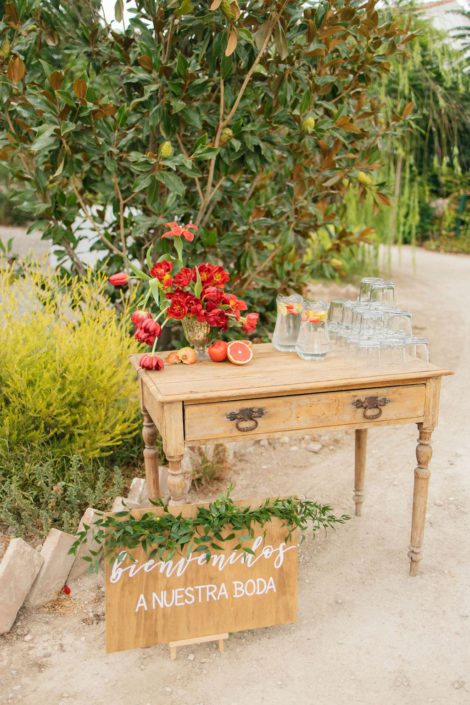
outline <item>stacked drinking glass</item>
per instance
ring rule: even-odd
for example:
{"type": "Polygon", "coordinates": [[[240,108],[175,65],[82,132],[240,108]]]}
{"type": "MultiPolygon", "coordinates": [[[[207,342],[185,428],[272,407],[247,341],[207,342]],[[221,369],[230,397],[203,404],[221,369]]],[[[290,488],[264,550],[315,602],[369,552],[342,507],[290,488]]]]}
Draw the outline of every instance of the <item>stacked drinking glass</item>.
{"type": "Polygon", "coordinates": [[[324,358],[331,350],[338,352],[340,356],[360,366],[399,366],[410,360],[419,360],[424,363],[429,363],[429,350],[428,339],[413,335],[411,313],[398,307],[395,302],[395,284],[377,277],[365,277],[361,282],[359,297],[356,301],[332,300],[329,304],[322,301],[309,301],[298,295],[277,297],[278,313],[273,339],[274,346],[281,351],[295,351],[304,359],[312,360],[324,358]]]}

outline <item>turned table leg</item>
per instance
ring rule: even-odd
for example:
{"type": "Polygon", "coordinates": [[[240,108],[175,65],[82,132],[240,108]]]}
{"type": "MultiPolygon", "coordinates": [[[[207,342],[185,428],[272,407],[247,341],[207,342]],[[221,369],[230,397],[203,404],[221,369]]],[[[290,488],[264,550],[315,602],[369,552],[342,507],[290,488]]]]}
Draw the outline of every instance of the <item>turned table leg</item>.
{"type": "Polygon", "coordinates": [[[355,432],[355,477],[354,490],[355,512],[355,516],[361,516],[362,512],[362,506],[364,499],[364,489],[366,462],[367,440],[367,429],[357,429],[355,432]]]}
{"type": "Polygon", "coordinates": [[[422,557],[422,548],[425,524],[426,513],[430,472],[428,468],[432,455],[431,438],[433,429],[423,428],[423,424],[418,424],[419,434],[418,444],[416,449],[417,465],[414,472],[414,484],[412,518],[412,522],[410,546],[408,555],[410,559],[410,575],[415,577],[418,573],[419,563],[422,557]]]}
{"type": "Polygon", "coordinates": [[[149,499],[154,500],[160,498],[158,452],[155,444],[157,437],[157,429],[149,414],[144,409],[143,414],[143,429],[142,433],[145,445],[144,454],[144,460],[146,477],[146,481],[149,499]]]}
{"type": "Polygon", "coordinates": [[[182,463],[183,455],[177,456],[167,457],[168,461],[168,488],[170,496],[169,505],[174,506],[181,505],[186,503],[189,488],[188,483],[188,479],[182,469],[182,463]]]}

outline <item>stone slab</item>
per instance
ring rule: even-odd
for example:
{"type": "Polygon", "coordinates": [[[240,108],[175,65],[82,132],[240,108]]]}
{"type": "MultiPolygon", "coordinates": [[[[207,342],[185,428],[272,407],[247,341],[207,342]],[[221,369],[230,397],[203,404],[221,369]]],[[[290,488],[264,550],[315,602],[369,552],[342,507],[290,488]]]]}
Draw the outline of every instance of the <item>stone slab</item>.
{"type": "Polygon", "coordinates": [[[75,557],[68,552],[76,538],[75,536],[55,529],[51,529],[45,541],[41,550],[41,555],[43,558],[43,563],[26,601],[27,605],[31,607],[38,607],[43,605],[55,598],[64,585],[73,563],[75,557]]]}
{"type": "Polygon", "coordinates": [[[145,478],[138,478],[136,477],[132,480],[128,496],[128,500],[141,504],[148,501],[148,494],[147,489],[146,482],[145,478]]]}
{"type": "Polygon", "coordinates": [[[24,602],[38,574],[44,561],[43,556],[20,538],[14,538],[10,542],[0,565],[0,635],[8,632],[14,624],[17,614],[24,602]]]}
{"type": "Polygon", "coordinates": [[[139,503],[132,501],[125,497],[118,496],[114,500],[111,508],[111,512],[120,512],[140,507],[139,503]]]}
{"type": "Polygon", "coordinates": [[[80,521],[78,528],[78,532],[83,531],[85,526],[89,527],[87,539],[80,547],[75,557],[69,574],[67,580],[75,580],[89,570],[90,563],[82,559],[85,556],[90,555],[89,550],[98,550],[99,546],[94,537],[96,530],[94,525],[97,520],[103,516],[103,513],[93,508],[87,508],[80,521]]]}

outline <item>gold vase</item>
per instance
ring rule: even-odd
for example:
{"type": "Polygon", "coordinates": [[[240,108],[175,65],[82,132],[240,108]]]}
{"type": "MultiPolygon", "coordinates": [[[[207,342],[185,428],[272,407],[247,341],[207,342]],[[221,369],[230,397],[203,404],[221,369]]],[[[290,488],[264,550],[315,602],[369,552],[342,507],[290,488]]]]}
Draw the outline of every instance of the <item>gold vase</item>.
{"type": "Polygon", "coordinates": [[[197,321],[196,318],[189,317],[182,319],[182,324],[185,337],[189,345],[197,351],[198,360],[207,359],[207,347],[209,342],[210,330],[209,324],[205,322],[197,321]]]}

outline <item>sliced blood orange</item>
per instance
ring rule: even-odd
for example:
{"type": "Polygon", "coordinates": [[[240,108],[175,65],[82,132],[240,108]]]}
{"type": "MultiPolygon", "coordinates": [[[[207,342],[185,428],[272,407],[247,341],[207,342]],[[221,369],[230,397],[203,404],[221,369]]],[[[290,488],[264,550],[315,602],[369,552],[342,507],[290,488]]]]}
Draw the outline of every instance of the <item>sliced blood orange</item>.
{"type": "Polygon", "coordinates": [[[249,363],[253,357],[253,352],[252,347],[243,341],[234,341],[229,344],[227,348],[227,356],[230,362],[234,363],[232,364],[243,365],[249,363]]]}

